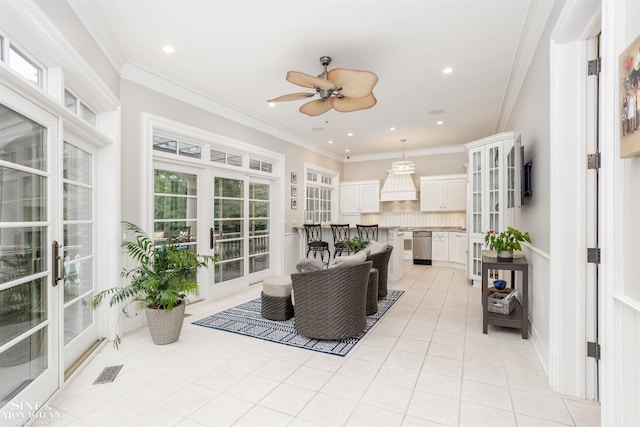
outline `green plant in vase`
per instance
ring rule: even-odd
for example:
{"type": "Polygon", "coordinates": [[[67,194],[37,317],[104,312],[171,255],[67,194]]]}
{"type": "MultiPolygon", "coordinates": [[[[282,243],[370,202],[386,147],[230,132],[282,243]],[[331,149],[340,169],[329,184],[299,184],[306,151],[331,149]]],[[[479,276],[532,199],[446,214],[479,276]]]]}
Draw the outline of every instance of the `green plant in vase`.
{"type": "Polygon", "coordinates": [[[485,242],[486,246],[490,247],[497,252],[499,262],[500,261],[511,261],[513,258],[513,253],[515,250],[522,251],[521,242],[525,241],[531,243],[531,239],[528,232],[522,232],[519,230],[509,226],[506,230],[499,233],[493,230],[488,231],[485,235],[485,242]]]}
{"type": "Polygon", "coordinates": [[[344,243],[345,247],[350,251],[354,253],[356,253],[367,247],[369,243],[361,237],[359,236],[349,240],[345,240],[344,243]]]}

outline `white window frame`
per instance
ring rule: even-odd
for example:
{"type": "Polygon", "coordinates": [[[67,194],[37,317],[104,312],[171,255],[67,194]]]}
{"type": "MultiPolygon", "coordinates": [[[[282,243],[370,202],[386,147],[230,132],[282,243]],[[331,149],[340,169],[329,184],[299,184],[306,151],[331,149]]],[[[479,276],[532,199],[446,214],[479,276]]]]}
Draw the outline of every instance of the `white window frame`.
{"type": "Polygon", "coordinates": [[[321,167],[316,165],[305,163],[304,166],[304,199],[305,221],[310,220],[315,223],[321,222],[321,213],[323,210],[317,212],[311,212],[307,209],[308,203],[308,191],[309,187],[316,187],[322,189],[328,189],[330,192],[331,209],[327,211],[330,213],[330,217],[329,221],[322,221],[327,223],[336,222],[339,214],[338,207],[339,173],[336,171],[321,167]],[[327,176],[330,176],[332,180],[332,184],[326,184],[321,182],[309,181],[308,176],[309,173],[316,173],[327,176]]]}

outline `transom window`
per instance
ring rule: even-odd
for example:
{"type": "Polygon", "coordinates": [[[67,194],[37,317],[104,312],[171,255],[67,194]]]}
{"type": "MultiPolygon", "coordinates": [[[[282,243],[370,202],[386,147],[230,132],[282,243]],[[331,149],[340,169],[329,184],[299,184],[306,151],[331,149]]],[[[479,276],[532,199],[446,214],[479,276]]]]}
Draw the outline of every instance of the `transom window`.
{"type": "Polygon", "coordinates": [[[65,89],[64,99],[64,103],[67,108],[75,114],[82,118],[86,122],[95,127],[96,125],[96,118],[97,116],[94,110],[72,93],[69,90],[65,89]]]}
{"type": "Polygon", "coordinates": [[[32,58],[24,51],[15,46],[10,40],[0,35],[0,60],[7,63],[9,67],[21,76],[38,87],[42,89],[44,80],[44,67],[39,64],[36,60],[32,58]]]}
{"type": "Polygon", "coordinates": [[[326,222],[327,223],[331,222],[336,216],[333,200],[335,200],[338,173],[334,171],[325,170],[311,166],[306,168],[306,178],[305,185],[306,189],[305,196],[305,221],[310,221],[314,223],[326,222]]]}

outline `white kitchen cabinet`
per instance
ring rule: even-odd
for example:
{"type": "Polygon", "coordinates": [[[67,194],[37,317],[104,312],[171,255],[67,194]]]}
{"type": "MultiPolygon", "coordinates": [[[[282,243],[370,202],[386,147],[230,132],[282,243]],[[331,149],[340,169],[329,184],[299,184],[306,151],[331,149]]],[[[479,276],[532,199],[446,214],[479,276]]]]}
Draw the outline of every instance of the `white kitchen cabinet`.
{"type": "Polygon", "coordinates": [[[346,214],[375,213],[379,212],[380,181],[353,181],[351,182],[344,182],[340,184],[340,214],[346,214]]]}
{"type": "Polygon", "coordinates": [[[449,232],[449,261],[462,264],[466,264],[467,242],[467,237],[466,233],[460,232],[449,232]]]}
{"type": "Polygon", "coordinates": [[[448,232],[432,232],[432,261],[449,261],[449,241],[448,232]]]}
{"type": "Polygon", "coordinates": [[[469,156],[468,169],[468,178],[469,182],[467,219],[468,247],[468,278],[480,283],[482,271],[482,251],[484,247],[484,234],[490,230],[501,231],[513,223],[511,210],[506,209],[506,187],[507,180],[506,153],[514,146],[514,132],[506,132],[466,144],[469,156]]]}
{"type": "Polygon", "coordinates": [[[444,176],[420,177],[420,211],[466,211],[466,175],[446,175],[444,176]]]}

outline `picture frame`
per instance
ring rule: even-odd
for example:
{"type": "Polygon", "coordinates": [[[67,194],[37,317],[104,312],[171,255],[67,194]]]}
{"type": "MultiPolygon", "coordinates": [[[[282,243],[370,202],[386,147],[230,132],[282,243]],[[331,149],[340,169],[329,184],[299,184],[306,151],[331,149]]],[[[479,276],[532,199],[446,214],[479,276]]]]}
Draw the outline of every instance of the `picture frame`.
{"type": "Polygon", "coordinates": [[[293,210],[297,209],[297,199],[295,198],[291,198],[291,209],[293,210]]]}
{"type": "Polygon", "coordinates": [[[618,108],[620,128],[620,158],[626,158],[640,156],[640,124],[638,123],[640,118],[640,35],[619,55],[619,104],[618,108]]]}
{"type": "Polygon", "coordinates": [[[292,184],[297,184],[297,172],[291,172],[290,179],[292,184]]]}
{"type": "Polygon", "coordinates": [[[295,185],[291,185],[291,197],[297,197],[297,186],[295,185]]]}

